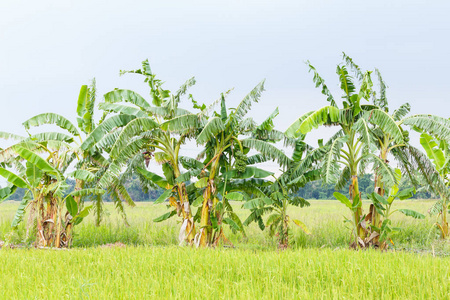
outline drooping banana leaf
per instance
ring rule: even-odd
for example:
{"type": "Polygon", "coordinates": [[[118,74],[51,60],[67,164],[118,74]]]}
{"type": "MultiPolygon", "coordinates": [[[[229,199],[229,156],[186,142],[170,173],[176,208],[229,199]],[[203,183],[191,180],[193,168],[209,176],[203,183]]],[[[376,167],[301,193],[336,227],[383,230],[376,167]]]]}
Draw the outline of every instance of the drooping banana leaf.
{"type": "Polygon", "coordinates": [[[17,210],[12,222],[11,227],[16,228],[20,223],[23,219],[24,216],[26,212],[26,208],[29,202],[29,201],[33,200],[33,197],[31,192],[27,190],[25,193],[23,198],[17,210]]]}
{"type": "Polygon", "coordinates": [[[35,116],[26,121],[22,123],[24,127],[28,130],[32,127],[39,126],[46,124],[53,124],[69,132],[75,136],[81,136],[77,129],[69,120],[62,116],[54,113],[44,113],[35,116]]]}

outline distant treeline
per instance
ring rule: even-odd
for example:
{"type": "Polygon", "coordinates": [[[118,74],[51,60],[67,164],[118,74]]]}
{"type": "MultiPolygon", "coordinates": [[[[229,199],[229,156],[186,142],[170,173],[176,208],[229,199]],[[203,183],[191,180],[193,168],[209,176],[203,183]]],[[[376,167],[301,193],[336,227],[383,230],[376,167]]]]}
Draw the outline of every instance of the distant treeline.
{"type": "MultiPolygon", "coordinates": [[[[303,188],[300,188],[296,195],[306,199],[318,199],[335,200],[333,194],[336,190],[334,184],[322,184],[321,180],[307,183],[303,188]]],[[[154,201],[165,191],[162,189],[149,190],[147,194],[142,189],[137,178],[134,177],[126,182],[125,186],[129,194],[134,201],[137,202],[154,201]]],[[[359,187],[363,199],[367,199],[367,195],[374,191],[373,175],[367,174],[359,178],[359,187]]],[[[423,191],[419,191],[412,197],[415,199],[424,199],[437,198],[429,192],[423,191]]],[[[9,200],[21,201],[26,191],[23,189],[18,189],[15,194],[10,197],[9,200]]],[[[71,186],[67,193],[72,192],[75,186],[75,180],[67,179],[67,184],[71,186]]],[[[344,194],[348,194],[349,186],[347,185],[346,187],[338,191],[344,194]]],[[[106,202],[111,201],[109,195],[105,195],[102,200],[106,202]]],[[[410,187],[410,185],[405,183],[400,186],[400,189],[410,187]]]]}
{"type": "MultiPolygon", "coordinates": [[[[333,194],[336,190],[334,184],[322,184],[322,179],[317,181],[307,183],[307,184],[302,188],[297,192],[297,195],[303,198],[308,199],[328,199],[335,200],[333,194]]],[[[360,192],[363,199],[368,199],[367,195],[371,194],[374,190],[374,183],[372,174],[367,174],[358,178],[358,183],[360,192]]],[[[416,192],[412,198],[415,199],[423,199],[438,198],[427,191],[420,191],[422,190],[416,192]]],[[[348,195],[349,191],[349,184],[344,188],[338,191],[344,195],[348,195]]],[[[400,184],[400,190],[406,188],[413,186],[406,182],[400,184]]]]}

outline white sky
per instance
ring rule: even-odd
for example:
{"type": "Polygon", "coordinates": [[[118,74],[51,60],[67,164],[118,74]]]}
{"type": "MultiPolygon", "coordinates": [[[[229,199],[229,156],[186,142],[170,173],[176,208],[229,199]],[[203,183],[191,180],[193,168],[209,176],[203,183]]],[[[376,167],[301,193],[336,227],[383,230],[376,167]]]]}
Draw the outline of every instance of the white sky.
{"type": "MultiPolygon", "coordinates": [[[[388,96],[393,109],[405,102],[411,102],[413,113],[430,113],[448,117],[449,101],[450,1],[263,1],[63,1],[35,1],[1,0],[0,7],[0,100],[2,111],[0,130],[25,135],[21,123],[30,117],[43,112],[55,112],[63,115],[75,122],[76,99],[81,85],[96,77],[99,97],[116,87],[133,89],[145,97],[148,91],[141,78],[131,75],[119,77],[119,69],[138,69],[142,60],[149,58],[153,71],[173,90],[191,76],[196,76],[197,84],[190,92],[201,102],[211,102],[219,97],[220,92],[235,88],[229,99],[229,106],[233,106],[262,79],[266,78],[266,92],[251,114],[260,121],[278,106],[281,112],[275,123],[280,130],[284,130],[301,114],[326,104],[325,97],[316,89],[304,61],[310,59],[335,93],[335,98],[339,98],[335,65],[341,62],[341,52],[345,51],[364,69],[379,68],[389,87],[388,96]]],[[[312,143],[322,135],[323,131],[316,131],[308,138],[312,143]]],[[[190,145],[186,151],[194,151],[190,145]]]]}

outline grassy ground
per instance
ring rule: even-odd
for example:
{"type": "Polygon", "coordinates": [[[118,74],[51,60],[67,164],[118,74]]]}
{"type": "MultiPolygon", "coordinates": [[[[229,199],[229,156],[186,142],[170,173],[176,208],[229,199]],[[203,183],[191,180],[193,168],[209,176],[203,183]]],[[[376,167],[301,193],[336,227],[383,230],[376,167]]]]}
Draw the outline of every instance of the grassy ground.
{"type": "Polygon", "coordinates": [[[450,288],[448,284],[450,269],[450,259],[423,256],[418,259],[417,254],[405,253],[380,253],[373,251],[354,252],[349,250],[311,249],[290,250],[285,252],[225,249],[203,250],[174,247],[139,247],[109,249],[95,248],[87,250],[78,249],[67,251],[35,250],[2,250],[0,255],[2,291],[4,299],[161,299],[169,298],[186,299],[228,299],[232,298],[253,299],[448,299],[450,288]]]}
{"type": "MultiPolygon", "coordinates": [[[[301,209],[293,208],[289,212],[292,218],[301,219],[313,233],[310,237],[297,228],[293,228],[291,238],[292,250],[277,252],[274,240],[254,224],[248,228],[246,237],[228,232],[227,236],[235,245],[236,249],[194,249],[177,247],[178,220],[174,218],[162,223],[155,223],[151,220],[167,211],[165,206],[148,203],[138,203],[137,207],[127,211],[130,227],[125,226],[111,204],[107,206],[107,214],[101,227],[95,227],[91,218],[77,227],[73,250],[64,251],[3,248],[0,252],[0,280],[6,299],[96,299],[181,298],[186,299],[209,298],[216,299],[240,298],[353,299],[359,297],[366,299],[394,298],[413,299],[446,299],[450,293],[450,256],[449,242],[438,242],[433,225],[435,219],[414,220],[399,214],[394,218],[395,225],[399,225],[405,229],[394,237],[397,252],[355,251],[347,250],[350,234],[343,222],[344,217],[350,215],[338,201],[312,201],[310,207],[301,209]],[[120,241],[128,246],[121,248],[108,248],[96,246],[120,241]]],[[[21,226],[18,231],[11,233],[10,223],[18,203],[2,203],[0,207],[0,238],[22,243],[25,236],[25,225],[21,226]]],[[[433,202],[427,201],[401,201],[397,208],[411,208],[425,214],[433,202]]],[[[240,216],[245,219],[247,212],[241,209],[238,202],[234,206],[240,216]]]]}
{"type": "MultiPolygon", "coordinates": [[[[162,223],[155,223],[151,220],[168,211],[164,204],[156,205],[149,203],[137,203],[136,208],[127,208],[127,215],[130,226],[126,226],[111,204],[106,204],[106,212],[101,227],[95,227],[92,219],[87,220],[76,227],[74,243],[74,247],[90,247],[108,243],[120,242],[132,245],[158,246],[178,245],[177,237],[180,224],[176,216],[162,223]]],[[[289,208],[289,214],[291,218],[302,220],[308,227],[313,234],[309,236],[293,225],[290,240],[293,248],[346,248],[352,234],[343,221],[345,216],[350,218],[350,212],[338,201],[317,200],[311,202],[311,206],[306,208],[289,208]]],[[[441,251],[446,251],[450,249],[443,249],[436,241],[438,234],[433,225],[437,219],[428,216],[427,211],[432,204],[434,200],[420,201],[399,201],[394,208],[409,208],[425,214],[427,218],[423,220],[416,220],[405,216],[399,213],[393,215],[394,226],[403,227],[402,231],[393,237],[397,249],[408,249],[431,250],[431,245],[441,251]]],[[[246,237],[226,231],[227,236],[238,248],[269,250],[276,250],[276,244],[273,238],[269,237],[267,231],[261,231],[257,225],[253,223],[246,230],[246,237]]],[[[18,204],[13,202],[0,204],[0,239],[4,241],[11,232],[10,223],[18,204]]],[[[11,237],[13,242],[22,242],[25,236],[25,224],[22,224],[18,231],[14,232],[11,237]]],[[[248,216],[248,210],[241,209],[241,204],[237,202],[232,205],[243,221],[248,216]]],[[[368,203],[364,203],[367,209],[368,203]]]]}

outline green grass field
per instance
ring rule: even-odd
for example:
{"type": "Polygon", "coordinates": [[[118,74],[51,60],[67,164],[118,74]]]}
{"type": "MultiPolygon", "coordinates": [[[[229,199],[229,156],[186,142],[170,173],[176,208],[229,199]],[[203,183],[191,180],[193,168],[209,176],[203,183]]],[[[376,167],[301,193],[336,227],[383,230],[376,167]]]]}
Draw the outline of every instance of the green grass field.
{"type": "MultiPolygon", "coordinates": [[[[107,214],[101,227],[95,227],[91,219],[77,226],[73,250],[59,250],[11,249],[4,247],[0,252],[0,278],[4,299],[146,299],[168,298],[189,299],[207,298],[214,299],[244,298],[333,299],[393,299],[447,299],[450,294],[450,246],[448,242],[438,242],[433,225],[435,219],[415,220],[398,215],[393,221],[405,229],[394,237],[396,250],[382,254],[374,250],[366,251],[347,250],[351,231],[344,226],[343,218],[349,214],[338,201],[311,201],[311,207],[300,209],[291,209],[290,216],[301,220],[313,231],[310,237],[297,228],[293,228],[291,237],[292,249],[285,251],[277,251],[275,241],[253,224],[247,230],[246,237],[226,231],[227,236],[236,248],[198,249],[177,246],[178,220],[174,218],[162,223],[155,223],[151,220],[165,212],[165,206],[138,202],[137,207],[127,210],[130,227],[126,227],[112,205],[107,205],[107,214]],[[98,247],[103,244],[117,242],[125,243],[127,247],[98,247]]],[[[18,231],[11,233],[10,222],[18,204],[9,202],[0,205],[0,239],[16,243],[23,242],[26,227],[22,224],[18,231]]],[[[403,201],[398,203],[398,208],[411,208],[425,214],[432,202],[428,201],[403,201]]],[[[241,217],[245,218],[247,211],[242,210],[238,202],[233,205],[241,217]]]]}

